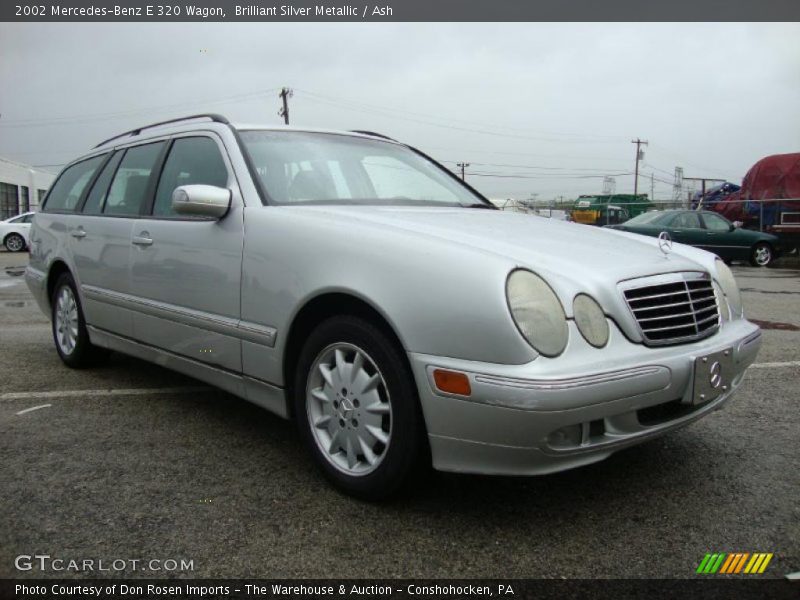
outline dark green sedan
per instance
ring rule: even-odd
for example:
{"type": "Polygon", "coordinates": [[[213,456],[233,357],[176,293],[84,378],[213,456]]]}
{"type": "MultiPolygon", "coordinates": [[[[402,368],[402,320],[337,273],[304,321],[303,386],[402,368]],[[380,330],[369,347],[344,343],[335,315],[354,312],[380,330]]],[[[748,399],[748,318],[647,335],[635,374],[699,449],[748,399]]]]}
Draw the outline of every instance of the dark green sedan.
{"type": "Polygon", "coordinates": [[[711,211],[675,210],[646,212],[623,223],[606,227],[656,237],[663,232],[667,232],[673,241],[697,247],[714,253],[727,262],[734,261],[748,261],[754,266],[768,266],[779,254],[779,239],[771,234],[739,228],[719,214],[711,211]]]}

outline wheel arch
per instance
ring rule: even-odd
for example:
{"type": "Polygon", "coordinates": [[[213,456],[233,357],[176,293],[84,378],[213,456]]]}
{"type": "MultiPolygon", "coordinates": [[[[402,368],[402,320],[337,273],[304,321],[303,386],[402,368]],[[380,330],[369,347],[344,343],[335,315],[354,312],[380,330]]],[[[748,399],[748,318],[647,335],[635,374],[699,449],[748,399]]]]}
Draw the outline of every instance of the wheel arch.
{"type": "MultiPolygon", "coordinates": [[[[286,341],[283,351],[282,372],[284,378],[287,400],[293,397],[294,374],[304,342],[313,329],[327,319],[336,316],[355,316],[364,319],[377,327],[395,343],[400,351],[409,374],[413,377],[410,363],[402,340],[389,320],[381,311],[368,301],[351,293],[338,291],[322,293],[308,300],[295,315],[288,330],[286,341]]],[[[293,403],[289,401],[290,410],[293,403]]]]}
{"type": "Polygon", "coordinates": [[[48,305],[52,306],[52,297],[55,290],[55,286],[58,280],[63,273],[71,273],[70,269],[63,260],[57,259],[49,267],[46,280],[47,298],[48,305]]]}

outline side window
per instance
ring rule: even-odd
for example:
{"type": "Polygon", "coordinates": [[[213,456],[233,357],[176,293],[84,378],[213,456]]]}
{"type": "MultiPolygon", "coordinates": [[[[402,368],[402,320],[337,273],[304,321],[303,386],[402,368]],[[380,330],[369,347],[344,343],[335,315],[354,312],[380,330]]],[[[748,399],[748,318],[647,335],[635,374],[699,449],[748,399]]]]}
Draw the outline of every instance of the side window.
{"type": "Polygon", "coordinates": [[[228,182],[228,173],[216,142],[209,137],[189,137],[176,139],[171,148],[160,177],[153,209],[153,214],[157,216],[167,216],[175,214],[172,208],[172,193],[178,186],[192,184],[202,184],[220,187],[226,187],[228,182]]]}
{"type": "Polygon", "coordinates": [[[713,213],[703,213],[703,219],[708,230],[722,232],[726,232],[730,231],[730,223],[723,218],[713,213]]]}
{"type": "Polygon", "coordinates": [[[15,184],[11,184],[0,182],[0,219],[5,220],[18,214],[18,188],[15,184]]]}
{"type": "Polygon", "coordinates": [[[103,208],[103,214],[128,216],[139,214],[144,203],[150,176],[158,158],[166,142],[160,142],[130,148],[126,150],[114,177],[103,208]]]}
{"type": "Polygon", "coordinates": [[[116,153],[106,165],[95,182],[91,190],[83,207],[82,212],[88,214],[99,214],[102,212],[104,200],[106,198],[110,183],[125,152],[123,151],[117,151],[116,153]]]}
{"type": "Polygon", "coordinates": [[[74,211],[86,187],[90,181],[96,170],[103,161],[106,155],[101,155],[78,163],[65,170],[57,180],[48,197],[45,210],[74,211]]]}
{"type": "Polygon", "coordinates": [[[20,210],[23,212],[28,212],[30,209],[30,192],[28,186],[21,186],[21,200],[20,205],[21,203],[20,210]]]}
{"type": "Polygon", "coordinates": [[[676,228],[700,228],[700,222],[697,214],[693,212],[685,212],[677,215],[673,218],[669,226],[676,228]]]}

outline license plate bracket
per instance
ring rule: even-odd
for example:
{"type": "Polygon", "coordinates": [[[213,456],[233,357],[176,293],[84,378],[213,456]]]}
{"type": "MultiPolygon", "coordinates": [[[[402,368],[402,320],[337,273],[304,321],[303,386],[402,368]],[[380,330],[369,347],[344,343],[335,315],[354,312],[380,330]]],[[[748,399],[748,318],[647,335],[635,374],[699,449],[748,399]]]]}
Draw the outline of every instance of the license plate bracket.
{"type": "Polygon", "coordinates": [[[714,400],[730,389],[733,372],[733,352],[731,347],[719,351],[698,356],[695,360],[694,367],[694,380],[691,404],[697,405],[706,403],[714,400]]]}

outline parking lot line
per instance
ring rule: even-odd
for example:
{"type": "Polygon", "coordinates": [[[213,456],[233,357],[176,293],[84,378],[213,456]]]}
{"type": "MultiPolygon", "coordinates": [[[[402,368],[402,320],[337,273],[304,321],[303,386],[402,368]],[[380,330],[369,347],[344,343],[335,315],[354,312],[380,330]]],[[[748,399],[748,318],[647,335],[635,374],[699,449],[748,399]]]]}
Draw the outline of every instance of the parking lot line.
{"type": "Polygon", "coordinates": [[[70,390],[15,392],[0,393],[0,401],[9,401],[44,398],[45,399],[54,399],[96,397],[127,396],[133,396],[167,394],[183,394],[214,391],[215,388],[204,386],[187,387],[147,388],[116,389],[70,390]]]}
{"type": "Polygon", "coordinates": [[[21,410],[15,413],[17,415],[22,415],[33,411],[38,410],[43,408],[52,407],[52,404],[42,404],[44,405],[40,405],[21,410]]]}
{"type": "Polygon", "coordinates": [[[774,362],[756,363],[751,365],[751,368],[777,368],[796,367],[800,367],[800,361],[786,361],[784,362],[774,362]]]}

